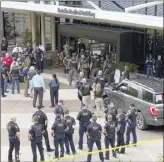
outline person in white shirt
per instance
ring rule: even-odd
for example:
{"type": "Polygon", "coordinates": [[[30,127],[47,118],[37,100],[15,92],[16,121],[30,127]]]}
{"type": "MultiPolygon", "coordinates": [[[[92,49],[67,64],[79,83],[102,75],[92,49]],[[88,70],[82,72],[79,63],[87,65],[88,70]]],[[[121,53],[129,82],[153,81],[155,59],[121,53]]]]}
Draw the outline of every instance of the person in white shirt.
{"type": "Polygon", "coordinates": [[[23,50],[17,43],[16,48],[15,46],[12,52],[12,56],[18,58],[21,53],[23,53],[23,50]]]}

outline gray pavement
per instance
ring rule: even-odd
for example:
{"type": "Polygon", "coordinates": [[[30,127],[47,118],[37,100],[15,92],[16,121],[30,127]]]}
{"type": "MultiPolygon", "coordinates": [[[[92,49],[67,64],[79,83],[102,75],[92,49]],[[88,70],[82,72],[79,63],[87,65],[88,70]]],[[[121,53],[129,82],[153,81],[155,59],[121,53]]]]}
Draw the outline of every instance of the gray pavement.
{"type": "MultiPolygon", "coordinates": [[[[21,94],[17,94],[11,95],[11,91],[6,98],[2,98],[1,103],[1,161],[7,161],[8,147],[8,142],[6,126],[7,122],[9,121],[11,116],[16,116],[18,121],[19,126],[21,131],[21,148],[20,153],[21,153],[20,157],[21,161],[32,161],[32,154],[30,146],[30,142],[29,142],[27,137],[28,133],[28,129],[30,128],[31,122],[31,118],[32,114],[37,110],[32,107],[32,98],[25,98],[23,95],[23,83],[21,86],[21,94]]],[[[153,161],[157,162],[159,158],[157,158],[159,154],[163,154],[163,141],[156,141],[148,143],[143,143],[145,141],[159,139],[163,138],[163,132],[162,127],[151,127],[148,131],[143,131],[137,130],[138,140],[143,142],[136,147],[130,147],[126,149],[126,155],[119,155],[117,159],[111,157],[111,161],[118,161],[118,159],[125,161],[129,161],[130,158],[133,161],[153,161]]],[[[64,100],[64,109],[69,109],[72,116],[76,118],[77,115],[80,110],[80,103],[77,98],[77,92],[75,88],[68,86],[68,81],[63,78],[64,74],[60,74],[58,77],[61,83],[61,88],[59,92],[60,99],[64,100]]],[[[50,133],[50,128],[54,120],[53,109],[48,106],[50,106],[48,86],[46,86],[47,89],[44,95],[44,106],[43,111],[46,112],[49,120],[49,125],[48,129],[50,133]]],[[[79,152],[78,147],[78,121],[75,130],[74,141],[78,153],[87,152],[86,138],[84,138],[84,150],[79,152]]],[[[86,155],[82,155],[84,156],[79,156],[75,158],[75,162],[82,162],[86,160],[86,155]]],[[[94,154],[92,157],[92,162],[99,162],[98,154],[94,154]]],[[[48,81],[51,77],[51,75],[43,74],[47,85],[48,85],[48,81]]],[[[49,154],[52,159],[54,153],[47,154],[45,150],[45,156],[48,161],[49,154]]],[[[51,146],[53,149],[53,138],[49,134],[51,146]]],[[[99,119],[98,122],[104,126],[104,119],[99,119]]],[[[72,157],[61,161],[65,161],[70,162],[72,161],[72,157]]],[[[104,148],[103,135],[102,137],[102,148],[104,148]]],[[[96,147],[93,148],[96,150],[96,147]]]]}

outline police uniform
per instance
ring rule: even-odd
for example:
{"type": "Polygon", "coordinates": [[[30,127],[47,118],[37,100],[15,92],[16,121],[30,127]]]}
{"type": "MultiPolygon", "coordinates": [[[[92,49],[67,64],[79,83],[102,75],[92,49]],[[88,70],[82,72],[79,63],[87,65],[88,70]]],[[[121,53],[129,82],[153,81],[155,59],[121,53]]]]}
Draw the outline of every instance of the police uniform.
{"type": "Polygon", "coordinates": [[[101,62],[99,56],[96,55],[92,57],[91,60],[91,75],[92,79],[96,77],[97,74],[100,69],[101,62]]]}
{"type": "Polygon", "coordinates": [[[42,64],[43,54],[42,50],[38,47],[37,48],[35,51],[36,63],[38,71],[39,69],[42,73],[43,71],[42,64]]]}
{"type": "Polygon", "coordinates": [[[54,113],[57,117],[57,115],[61,115],[61,117],[64,117],[64,111],[62,107],[63,106],[57,105],[53,108],[56,108],[54,109],[54,113]]]}
{"type": "Polygon", "coordinates": [[[89,59],[87,58],[85,58],[81,60],[80,63],[80,68],[83,72],[85,77],[88,78],[89,78],[89,59]]]}
{"type": "Polygon", "coordinates": [[[67,126],[64,120],[62,120],[60,115],[58,114],[56,117],[56,119],[51,128],[51,129],[53,132],[54,141],[55,153],[55,158],[64,157],[64,146],[65,132],[67,128],[67,126]],[[60,144],[60,147],[61,153],[59,157],[59,146],[60,144]]]}
{"type": "Polygon", "coordinates": [[[44,130],[43,136],[44,136],[46,147],[47,148],[47,152],[53,151],[52,150],[50,147],[48,134],[47,127],[47,123],[48,121],[47,116],[43,111],[39,110],[37,111],[33,114],[33,117],[36,117],[34,116],[38,117],[38,123],[42,125],[44,130]]]}
{"type": "Polygon", "coordinates": [[[84,104],[89,108],[91,108],[91,103],[92,105],[91,98],[91,93],[90,92],[92,89],[91,85],[89,83],[85,83],[81,86],[80,91],[82,96],[82,100],[83,104],[84,104]]]}
{"type": "Polygon", "coordinates": [[[59,93],[58,95],[59,89],[60,84],[58,79],[56,78],[57,79],[53,78],[54,79],[50,80],[49,85],[50,89],[50,93],[51,105],[53,108],[57,103],[58,105],[58,99],[59,93]]]}
{"type": "Polygon", "coordinates": [[[69,64],[70,68],[69,75],[69,85],[71,85],[74,78],[76,80],[77,75],[78,61],[76,57],[77,56],[73,56],[70,61],[69,64]]]}
{"type": "Polygon", "coordinates": [[[83,84],[82,80],[84,77],[83,78],[79,78],[79,81],[78,79],[76,83],[76,87],[78,90],[78,97],[81,102],[82,102],[82,94],[80,92],[81,87],[83,84]]]}
{"type": "Polygon", "coordinates": [[[87,127],[90,123],[90,119],[92,118],[92,114],[90,110],[89,110],[84,107],[83,108],[79,113],[77,116],[77,120],[79,120],[79,149],[81,149],[82,151],[83,147],[83,136],[85,132],[86,134],[87,128],[87,127]]]}
{"type": "Polygon", "coordinates": [[[21,161],[19,159],[20,143],[20,140],[17,138],[16,133],[20,132],[20,130],[18,126],[15,122],[11,121],[7,124],[8,135],[9,139],[9,147],[8,158],[9,162],[12,162],[13,161],[12,157],[12,153],[15,148],[15,158],[16,162],[17,162],[21,161]]]}
{"type": "MultiPolygon", "coordinates": [[[[31,147],[33,155],[33,162],[37,162],[37,152],[36,148],[37,146],[40,154],[40,161],[44,161],[45,160],[44,157],[43,148],[42,139],[42,135],[44,131],[44,129],[43,125],[36,122],[34,125],[32,125],[28,133],[29,133],[29,139],[31,142],[31,147]]],[[[34,121],[39,119],[37,118],[39,117],[34,117],[34,119],[33,117],[34,121]]]]}
{"type": "Polygon", "coordinates": [[[99,83],[101,86],[102,90],[103,90],[105,86],[105,82],[106,82],[104,77],[102,76],[97,76],[94,81],[95,84],[99,83]]]}
{"type": "MultiPolygon", "coordinates": [[[[105,130],[105,140],[104,138],[105,144],[105,148],[108,149],[109,149],[109,143],[113,149],[115,146],[115,136],[116,122],[114,121],[109,121],[105,124],[104,128],[105,130]]],[[[109,159],[109,151],[106,151],[106,156],[105,156],[108,161],[109,159]]],[[[113,157],[116,157],[116,152],[117,151],[113,150],[112,149],[113,157]]]]}
{"type": "MultiPolygon", "coordinates": [[[[92,123],[89,125],[88,125],[87,129],[88,139],[88,143],[89,151],[87,152],[92,152],[93,146],[95,142],[98,149],[99,150],[103,149],[101,147],[101,135],[102,129],[101,125],[95,122],[94,122],[92,123]]],[[[104,162],[103,152],[99,152],[99,155],[101,162],[104,162]]],[[[91,158],[92,154],[88,154],[87,161],[87,162],[91,162],[91,158]]]]}
{"type": "Polygon", "coordinates": [[[112,120],[114,121],[118,120],[116,119],[117,113],[117,109],[115,107],[111,108],[109,106],[108,104],[108,106],[105,110],[104,112],[106,115],[106,122],[107,120],[107,116],[111,114],[112,116],[112,120]]]}
{"type": "Polygon", "coordinates": [[[127,122],[126,137],[126,145],[129,145],[130,139],[130,135],[132,132],[133,140],[133,144],[136,144],[137,142],[136,126],[136,121],[137,111],[134,109],[132,109],[128,111],[126,116],[127,122]]]}
{"type": "Polygon", "coordinates": [[[71,147],[71,149],[73,154],[77,153],[76,152],[74,144],[73,139],[74,130],[73,125],[76,125],[75,119],[73,117],[69,116],[65,116],[64,121],[65,119],[65,122],[69,129],[65,132],[65,143],[66,153],[69,154],[70,154],[70,149],[71,147]],[[70,146],[70,147],[69,149],[69,144],[70,146]]]}
{"type": "MultiPolygon", "coordinates": [[[[125,145],[124,136],[126,125],[126,117],[124,113],[120,114],[117,116],[117,146],[115,147],[124,146],[125,145]]],[[[119,149],[117,149],[118,153],[125,153],[125,148],[121,148],[119,152],[119,149]]]]}

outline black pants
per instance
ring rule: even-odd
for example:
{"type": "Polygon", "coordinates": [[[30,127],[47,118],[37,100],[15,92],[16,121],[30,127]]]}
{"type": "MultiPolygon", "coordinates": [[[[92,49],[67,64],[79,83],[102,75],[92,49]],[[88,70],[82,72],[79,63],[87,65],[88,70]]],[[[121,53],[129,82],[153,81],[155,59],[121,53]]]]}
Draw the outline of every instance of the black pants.
{"type": "Polygon", "coordinates": [[[79,93],[78,91],[78,97],[80,101],[82,101],[82,97],[79,93]]]}
{"type": "Polygon", "coordinates": [[[20,161],[19,160],[19,154],[20,146],[20,142],[17,138],[16,140],[15,137],[11,137],[11,139],[9,136],[9,144],[8,159],[9,161],[13,160],[12,157],[12,153],[15,148],[15,158],[16,162],[20,161]]]}
{"type": "Polygon", "coordinates": [[[65,143],[66,151],[69,155],[70,153],[70,152],[69,145],[71,149],[73,154],[76,152],[75,149],[74,143],[73,140],[73,134],[65,134],[65,143]]]}
{"type": "MultiPolygon", "coordinates": [[[[124,136],[124,134],[120,132],[117,132],[117,146],[115,147],[124,146],[125,145],[124,136]]],[[[118,148],[117,151],[123,152],[121,153],[125,153],[125,148],[121,148],[120,151],[118,148]]]]}
{"type": "Polygon", "coordinates": [[[156,71],[156,77],[161,79],[162,77],[162,68],[157,68],[156,71]]]}
{"type": "Polygon", "coordinates": [[[40,70],[42,74],[43,71],[42,66],[43,68],[42,63],[41,61],[38,61],[36,62],[37,70],[40,70]]]}
{"type": "Polygon", "coordinates": [[[47,150],[48,151],[50,151],[51,148],[50,147],[49,140],[48,133],[47,129],[43,130],[46,132],[43,133],[43,137],[44,137],[47,150]]]}
{"type": "Polygon", "coordinates": [[[53,107],[57,104],[58,104],[58,90],[59,92],[58,88],[50,88],[50,92],[51,104],[52,108],[53,107]]]}
{"type": "Polygon", "coordinates": [[[36,148],[37,146],[40,154],[40,161],[44,161],[45,160],[44,157],[43,149],[42,140],[32,140],[31,143],[31,147],[33,155],[33,162],[37,162],[37,152],[36,148]]]}
{"type": "Polygon", "coordinates": [[[43,98],[43,88],[41,87],[35,87],[34,90],[34,95],[33,102],[33,106],[36,106],[37,98],[39,95],[39,105],[42,106],[43,98]]]}
{"type": "MultiPolygon", "coordinates": [[[[4,88],[4,79],[1,78],[1,95],[4,96],[5,95],[4,88]]],[[[3,77],[2,75],[1,77],[3,77]]]]}

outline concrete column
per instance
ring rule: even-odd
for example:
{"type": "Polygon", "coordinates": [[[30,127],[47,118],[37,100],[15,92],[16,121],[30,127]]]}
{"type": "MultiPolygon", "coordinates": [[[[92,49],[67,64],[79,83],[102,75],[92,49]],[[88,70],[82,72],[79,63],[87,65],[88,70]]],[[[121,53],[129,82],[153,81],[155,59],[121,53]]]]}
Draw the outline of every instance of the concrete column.
{"type": "Polygon", "coordinates": [[[41,42],[45,49],[45,16],[42,12],[41,17],[41,42]]]}
{"type": "Polygon", "coordinates": [[[55,51],[56,49],[56,45],[55,32],[56,25],[55,24],[55,17],[53,16],[51,16],[51,34],[52,38],[51,36],[52,41],[51,39],[52,45],[52,51],[55,51]]]}
{"type": "Polygon", "coordinates": [[[35,43],[36,39],[36,16],[34,12],[32,12],[31,15],[31,20],[32,32],[32,36],[33,48],[37,47],[36,46],[36,41],[35,43]]]}
{"type": "Polygon", "coordinates": [[[28,15],[28,25],[29,27],[28,28],[30,32],[32,31],[32,27],[31,23],[32,25],[31,20],[31,12],[29,12],[28,15]]]}

